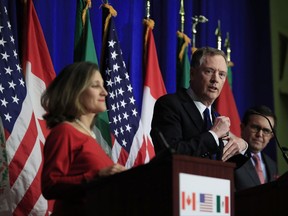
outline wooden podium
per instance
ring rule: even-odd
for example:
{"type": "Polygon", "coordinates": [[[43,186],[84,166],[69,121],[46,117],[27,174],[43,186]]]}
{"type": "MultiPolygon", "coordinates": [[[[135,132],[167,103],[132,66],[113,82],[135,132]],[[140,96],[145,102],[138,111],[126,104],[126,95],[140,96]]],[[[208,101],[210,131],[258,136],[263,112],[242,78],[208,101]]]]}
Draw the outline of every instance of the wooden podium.
{"type": "Polygon", "coordinates": [[[170,153],[165,153],[159,155],[147,164],[139,166],[118,174],[97,180],[86,185],[87,196],[86,215],[131,216],[152,216],[156,215],[175,216],[179,216],[179,173],[183,173],[220,178],[230,180],[230,186],[231,208],[230,215],[234,216],[234,177],[233,170],[235,166],[233,163],[227,163],[205,159],[187,156],[173,155],[170,153]]]}
{"type": "Polygon", "coordinates": [[[288,190],[288,172],[287,172],[275,181],[261,185],[241,191],[235,193],[235,216],[253,216],[257,215],[266,216],[287,216],[288,214],[287,200],[288,190]]]}

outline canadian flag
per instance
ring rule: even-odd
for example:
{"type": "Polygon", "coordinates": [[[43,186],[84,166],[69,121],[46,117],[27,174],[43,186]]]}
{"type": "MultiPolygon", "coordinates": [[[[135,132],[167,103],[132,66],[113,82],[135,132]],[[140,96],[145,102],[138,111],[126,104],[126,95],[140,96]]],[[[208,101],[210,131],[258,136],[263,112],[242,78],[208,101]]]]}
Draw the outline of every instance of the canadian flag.
{"type": "Polygon", "coordinates": [[[31,150],[29,158],[35,158],[28,163],[22,168],[25,169],[30,170],[22,180],[29,190],[25,191],[22,187],[18,190],[24,192],[22,200],[13,213],[20,212],[24,212],[23,208],[31,214],[39,215],[46,214],[52,207],[52,201],[50,207],[47,201],[42,195],[41,190],[41,181],[42,157],[42,149],[49,131],[46,127],[46,123],[42,117],[45,112],[41,105],[40,100],[42,93],[50,83],[56,76],[49,52],[35,8],[32,0],[28,0],[25,6],[26,14],[24,20],[23,31],[24,29],[23,46],[23,54],[22,58],[24,75],[27,87],[27,95],[30,99],[31,105],[34,115],[36,126],[33,132],[29,133],[34,133],[38,136],[35,140],[34,146],[31,150]]]}
{"type": "Polygon", "coordinates": [[[158,61],[157,53],[153,34],[152,30],[154,26],[154,21],[151,19],[143,21],[146,26],[146,30],[144,48],[145,52],[144,57],[145,77],[143,94],[141,118],[144,130],[144,134],[147,141],[146,152],[147,152],[145,162],[148,162],[151,158],[155,156],[154,145],[153,147],[152,139],[150,135],[151,125],[153,113],[153,109],[156,101],[162,95],[166,94],[166,89],[162,77],[158,61]]]}
{"type": "Polygon", "coordinates": [[[24,20],[27,22],[24,28],[25,36],[24,34],[23,51],[23,68],[26,82],[29,94],[31,98],[34,111],[36,117],[40,125],[44,137],[46,137],[48,132],[44,123],[42,116],[45,112],[42,107],[40,103],[40,99],[43,92],[50,83],[56,76],[53,65],[39,20],[33,4],[32,0],[27,0],[27,18],[24,20]]]}
{"type": "Polygon", "coordinates": [[[185,209],[191,206],[191,210],[194,211],[196,210],[196,194],[194,192],[190,193],[187,193],[183,191],[181,193],[181,209],[183,210],[187,210],[185,209]]]}

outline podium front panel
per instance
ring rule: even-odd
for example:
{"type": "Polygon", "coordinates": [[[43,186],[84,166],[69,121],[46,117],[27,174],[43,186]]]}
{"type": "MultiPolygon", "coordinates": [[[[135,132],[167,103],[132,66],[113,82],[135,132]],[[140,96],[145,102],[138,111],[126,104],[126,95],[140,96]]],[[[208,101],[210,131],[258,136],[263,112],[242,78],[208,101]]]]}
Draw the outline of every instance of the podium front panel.
{"type": "MultiPolygon", "coordinates": [[[[179,216],[179,174],[183,173],[226,179],[230,180],[232,186],[234,184],[233,175],[234,164],[193,157],[176,155],[165,155],[160,158],[156,158],[147,164],[136,167],[121,173],[94,181],[85,186],[86,190],[86,215],[92,216],[95,215],[124,216],[152,216],[156,215],[175,216],[179,216]]],[[[233,203],[234,196],[233,195],[234,190],[231,185],[231,215],[234,216],[233,203]]]]}
{"type": "MultiPolygon", "coordinates": [[[[233,172],[235,165],[231,163],[199,158],[186,156],[174,155],[173,158],[173,187],[174,185],[173,191],[175,199],[173,200],[174,204],[173,215],[175,216],[179,216],[181,206],[179,204],[180,197],[179,196],[179,174],[182,173],[194,174],[194,175],[210,177],[229,180],[230,182],[230,194],[229,196],[231,201],[229,214],[223,214],[228,215],[234,216],[234,172],[233,172]]],[[[225,204],[225,197],[224,199],[224,206],[225,204]]],[[[209,212],[208,214],[212,215],[209,212]]],[[[215,197],[212,198],[215,199],[215,197]]]]}

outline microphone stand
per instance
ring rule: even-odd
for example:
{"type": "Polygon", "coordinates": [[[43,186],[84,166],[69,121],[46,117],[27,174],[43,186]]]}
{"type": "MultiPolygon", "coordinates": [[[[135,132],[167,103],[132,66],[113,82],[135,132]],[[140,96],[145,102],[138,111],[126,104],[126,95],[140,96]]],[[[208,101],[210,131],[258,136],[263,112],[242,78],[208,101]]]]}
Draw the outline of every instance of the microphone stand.
{"type": "Polygon", "coordinates": [[[273,134],[274,134],[275,140],[277,144],[277,145],[281,151],[284,158],[287,164],[288,164],[288,157],[283,148],[283,146],[282,148],[279,142],[276,134],[274,128],[273,128],[271,123],[268,117],[260,113],[253,110],[253,113],[257,115],[259,115],[265,118],[268,122],[273,134]]]}

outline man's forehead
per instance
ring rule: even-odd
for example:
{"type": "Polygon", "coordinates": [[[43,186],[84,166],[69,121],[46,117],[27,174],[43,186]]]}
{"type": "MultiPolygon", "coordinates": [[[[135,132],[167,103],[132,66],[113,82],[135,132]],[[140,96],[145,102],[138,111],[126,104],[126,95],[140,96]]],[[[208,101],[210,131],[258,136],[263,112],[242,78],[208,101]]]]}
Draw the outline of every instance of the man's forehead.
{"type": "Polygon", "coordinates": [[[228,67],[226,63],[224,58],[220,55],[217,55],[222,57],[223,61],[222,61],[218,58],[216,59],[212,57],[216,57],[217,56],[213,56],[203,59],[202,62],[200,62],[199,68],[211,68],[215,70],[223,71],[227,72],[228,68],[228,67]]]}
{"type": "MultiPolygon", "coordinates": [[[[265,122],[266,124],[266,121],[268,125],[269,123],[266,118],[265,118],[262,116],[256,114],[252,114],[251,116],[250,114],[249,120],[250,122],[255,121],[253,122],[258,122],[262,121],[260,122],[265,122]]],[[[270,116],[266,116],[270,121],[273,126],[274,123],[274,119],[270,116]]]]}

